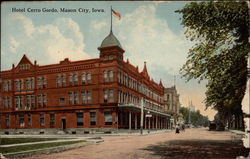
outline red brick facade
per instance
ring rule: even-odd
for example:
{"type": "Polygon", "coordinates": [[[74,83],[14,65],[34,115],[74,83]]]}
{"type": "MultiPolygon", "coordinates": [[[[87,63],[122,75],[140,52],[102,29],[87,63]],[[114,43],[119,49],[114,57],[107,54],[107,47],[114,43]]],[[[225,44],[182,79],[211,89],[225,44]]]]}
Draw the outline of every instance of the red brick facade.
{"type": "Polygon", "coordinates": [[[25,54],[17,66],[13,66],[11,70],[1,71],[1,75],[2,81],[1,85],[0,128],[4,130],[13,129],[27,129],[36,128],[40,129],[55,128],[66,130],[69,128],[121,128],[140,129],[141,98],[144,98],[144,128],[167,128],[169,123],[169,116],[166,112],[163,99],[164,95],[164,89],[163,85],[150,80],[145,63],[143,71],[139,72],[138,68],[123,60],[124,50],[118,45],[112,46],[102,46],[98,48],[100,51],[100,57],[95,59],[75,61],[71,61],[67,58],[57,64],[40,66],[36,62],[32,63],[25,54]],[[146,119],[145,115],[149,111],[153,116],[146,119]]]}

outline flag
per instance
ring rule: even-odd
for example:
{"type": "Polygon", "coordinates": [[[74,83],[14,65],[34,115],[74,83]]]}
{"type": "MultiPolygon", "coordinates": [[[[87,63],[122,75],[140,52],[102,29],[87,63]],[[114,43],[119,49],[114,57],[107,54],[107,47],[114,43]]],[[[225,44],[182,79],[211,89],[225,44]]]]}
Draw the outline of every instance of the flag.
{"type": "Polygon", "coordinates": [[[121,14],[120,13],[115,11],[112,9],[112,13],[120,20],[121,18],[121,14]]]}

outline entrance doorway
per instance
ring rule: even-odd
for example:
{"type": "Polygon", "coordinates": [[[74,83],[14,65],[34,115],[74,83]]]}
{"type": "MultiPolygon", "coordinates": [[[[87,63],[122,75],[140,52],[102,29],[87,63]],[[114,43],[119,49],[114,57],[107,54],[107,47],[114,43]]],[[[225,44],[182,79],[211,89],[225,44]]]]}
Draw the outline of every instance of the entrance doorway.
{"type": "Polygon", "coordinates": [[[62,128],[64,131],[66,128],[66,119],[64,117],[62,120],[61,118],[62,128]]]}

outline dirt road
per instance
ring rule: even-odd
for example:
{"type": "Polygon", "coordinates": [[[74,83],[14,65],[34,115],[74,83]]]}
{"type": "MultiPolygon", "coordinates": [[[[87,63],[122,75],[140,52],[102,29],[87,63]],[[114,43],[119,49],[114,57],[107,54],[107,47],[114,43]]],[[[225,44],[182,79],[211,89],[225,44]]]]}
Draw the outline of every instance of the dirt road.
{"type": "Polygon", "coordinates": [[[235,139],[235,134],[228,132],[219,132],[209,131],[203,128],[204,129],[198,128],[200,129],[186,129],[186,131],[179,134],[175,134],[174,132],[168,132],[159,134],[155,134],[142,136],[108,136],[102,137],[104,140],[104,142],[92,145],[89,145],[84,147],[55,154],[41,155],[34,156],[28,159],[42,159],[46,158],[51,159],[166,159],[179,159],[188,158],[192,159],[207,158],[219,158],[217,159],[227,158],[225,159],[234,158],[240,155],[246,155],[248,152],[242,145],[240,141],[235,139]]]}

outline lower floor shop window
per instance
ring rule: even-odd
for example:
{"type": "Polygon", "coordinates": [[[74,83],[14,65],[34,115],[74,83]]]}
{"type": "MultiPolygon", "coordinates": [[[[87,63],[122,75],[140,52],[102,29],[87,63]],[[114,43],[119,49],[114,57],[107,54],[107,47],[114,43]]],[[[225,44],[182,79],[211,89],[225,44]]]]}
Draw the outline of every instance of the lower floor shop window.
{"type": "Polygon", "coordinates": [[[6,114],[6,126],[7,128],[10,127],[10,114],[6,114]]]}
{"type": "Polygon", "coordinates": [[[28,126],[31,126],[32,124],[32,119],[31,114],[28,114],[28,126]]]}
{"type": "Polygon", "coordinates": [[[90,119],[90,125],[96,125],[96,112],[90,112],[90,117],[91,121],[90,119]]]}
{"type": "Polygon", "coordinates": [[[40,126],[44,126],[45,124],[45,116],[44,118],[45,114],[43,113],[41,113],[40,116],[40,126]]]}
{"type": "Polygon", "coordinates": [[[83,126],[84,122],[83,124],[83,112],[78,112],[76,113],[77,119],[77,126],[83,126]]]}
{"type": "Polygon", "coordinates": [[[21,127],[25,126],[24,118],[24,114],[20,114],[19,117],[19,124],[21,127]]]}
{"type": "Polygon", "coordinates": [[[105,125],[112,125],[112,111],[106,111],[105,113],[104,111],[105,119],[105,125]]]}
{"type": "Polygon", "coordinates": [[[50,127],[54,127],[55,125],[55,114],[50,114],[50,127]]]}

